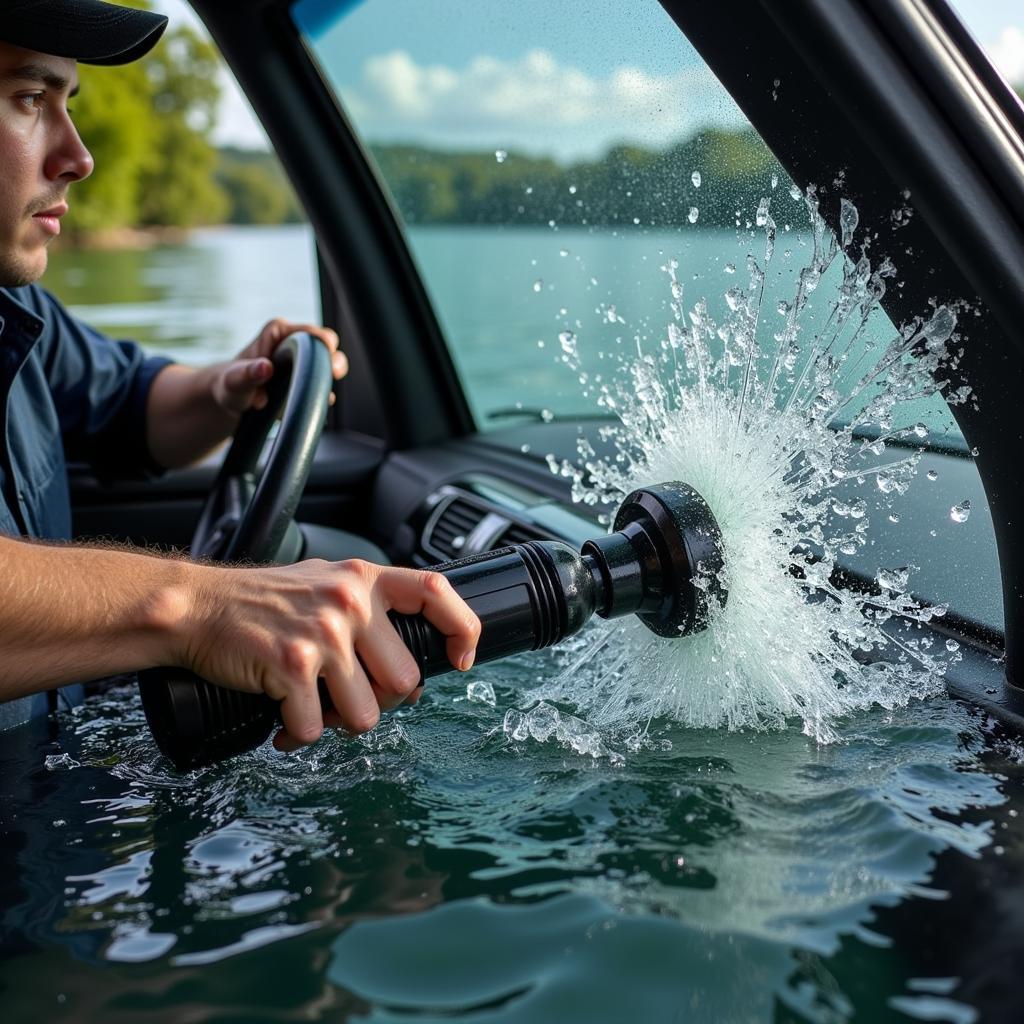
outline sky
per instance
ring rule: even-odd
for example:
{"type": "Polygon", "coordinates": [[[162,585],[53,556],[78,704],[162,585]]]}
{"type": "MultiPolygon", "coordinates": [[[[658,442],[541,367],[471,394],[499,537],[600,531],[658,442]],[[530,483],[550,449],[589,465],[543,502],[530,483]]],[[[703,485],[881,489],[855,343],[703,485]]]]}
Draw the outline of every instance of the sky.
{"type": "MultiPolygon", "coordinates": [[[[652,30],[650,19],[634,17],[618,0],[592,0],[587,6],[543,0],[521,0],[515,5],[469,0],[446,0],[439,9],[422,0],[366,0],[355,4],[342,23],[317,38],[333,81],[360,132],[377,141],[416,140],[469,149],[491,146],[550,153],[564,159],[598,156],[611,142],[626,141],[657,147],[690,133],[701,121],[724,125],[743,121],[679,32],[652,30]]],[[[1009,81],[1024,84],[1024,0],[953,0],[957,10],[1009,81]]],[[[226,70],[216,143],[267,149],[266,136],[226,70]]],[[[184,0],[155,0],[154,7],[169,16],[172,24],[202,25],[184,0]]],[[[324,0],[299,0],[300,17],[312,18],[324,0]]],[[[650,11],[658,26],[664,12],[650,11]]]]}

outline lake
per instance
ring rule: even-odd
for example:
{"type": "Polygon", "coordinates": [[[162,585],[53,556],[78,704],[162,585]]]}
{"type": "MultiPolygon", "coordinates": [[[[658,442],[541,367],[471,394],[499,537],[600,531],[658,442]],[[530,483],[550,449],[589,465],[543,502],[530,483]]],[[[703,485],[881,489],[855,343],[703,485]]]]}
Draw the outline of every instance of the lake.
{"type": "Polygon", "coordinates": [[[6,734],[0,752],[0,988],[5,1020],[138,1022],[407,1021],[549,1024],[719,1022],[989,1021],[972,1007],[1005,1007],[1020,918],[1000,902],[1020,870],[1021,752],[991,740],[978,717],[946,698],[847,719],[839,742],[822,748],[795,728],[766,735],[697,731],[657,722],[640,745],[618,746],[619,758],[581,756],[554,735],[511,743],[501,728],[506,709],[529,706],[522,693],[573,653],[550,651],[473,671],[469,681],[492,683],[495,703],[467,699],[466,678],[432,678],[418,707],[400,711],[362,740],[332,736],[290,758],[265,748],[224,765],[178,776],[154,749],[134,690],[116,691],[62,717],[60,734],[44,727],[6,734]]]}

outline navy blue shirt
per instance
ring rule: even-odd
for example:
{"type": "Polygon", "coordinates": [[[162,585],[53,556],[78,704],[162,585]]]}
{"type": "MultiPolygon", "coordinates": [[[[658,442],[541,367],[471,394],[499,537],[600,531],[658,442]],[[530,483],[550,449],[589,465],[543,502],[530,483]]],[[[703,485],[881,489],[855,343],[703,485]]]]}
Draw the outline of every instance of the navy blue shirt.
{"type": "MultiPolygon", "coordinates": [[[[141,476],[160,470],[149,454],[146,440],[145,405],[153,378],[170,360],[147,356],[136,343],[112,340],[73,317],[55,298],[38,286],[0,290],[0,501],[0,533],[42,539],[71,539],[71,516],[66,462],[86,461],[102,479],[141,476]]],[[[47,710],[47,695],[41,694],[0,705],[0,730],[47,710]]]]}

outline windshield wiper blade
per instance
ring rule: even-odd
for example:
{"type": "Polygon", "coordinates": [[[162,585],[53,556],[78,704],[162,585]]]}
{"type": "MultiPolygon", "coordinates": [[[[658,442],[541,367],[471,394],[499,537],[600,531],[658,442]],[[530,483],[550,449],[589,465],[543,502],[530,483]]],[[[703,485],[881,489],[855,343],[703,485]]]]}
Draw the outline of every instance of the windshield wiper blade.
{"type": "Polygon", "coordinates": [[[518,417],[527,418],[542,422],[551,422],[560,418],[549,410],[534,407],[520,406],[507,406],[484,412],[485,419],[494,420],[518,417]]]}

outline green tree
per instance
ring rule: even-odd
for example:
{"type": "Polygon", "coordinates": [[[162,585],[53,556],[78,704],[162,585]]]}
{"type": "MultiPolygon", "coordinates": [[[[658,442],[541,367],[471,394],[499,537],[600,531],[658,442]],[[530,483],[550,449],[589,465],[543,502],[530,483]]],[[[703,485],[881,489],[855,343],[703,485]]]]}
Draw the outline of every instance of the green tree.
{"type": "Polygon", "coordinates": [[[278,224],[293,219],[293,202],[288,190],[262,167],[256,164],[231,163],[222,166],[218,172],[218,181],[229,199],[227,222],[234,224],[278,224]]]}
{"type": "Polygon", "coordinates": [[[217,78],[219,68],[217,51],[190,28],[179,28],[166,36],[145,62],[145,70],[152,87],[151,106],[159,126],[152,160],[141,169],[139,219],[145,225],[188,227],[222,221],[228,207],[227,198],[213,176],[218,157],[209,137],[215,124],[220,89],[217,78]]]}
{"type": "Polygon", "coordinates": [[[137,63],[123,67],[105,68],[79,66],[80,95],[72,101],[73,118],[95,161],[94,174],[74,186],[71,193],[71,210],[66,223],[73,237],[87,232],[134,225],[138,216],[143,173],[151,166],[155,156],[157,127],[151,115],[151,83],[142,65],[137,63]]]}
{"type": "Polygon", "coordinates": [[[206,140],[180,121],[173,120],[161,127],[155,163],[142,172],[138,222],[143,226],[188,228],[208,224],[222,223],[228,208],[228,198],[213,177],[218,157],[215,150],[206,140]]]}
{"type": "MultiPolygon", "coordinates": [[[[226,196],[214,178],[217,154],[210,141],[219,97],[219,60],[216,50],[189,28],[181,28],[167,34],[145,59],[122,67],[79,67],[81,92],[72,105],[73,117],[97,164],[93,176],[74,186],[67,226],[73,242],[93,232],[135,225],[188,226],[221,221],[228,207],[226,196]]],[[[148,0],[128,0],[131,6],[149,8],[148,0]]]]}
{"type": "Polygon", "coordinates": [[[260,150],[245,150],[234,147],[222,147],[218,152],[217,182],[228,197],[227,222],[234,224],[271,224],[301,222],[304,217],[302,209],[280,164],[273,153],[260,150]]]}

